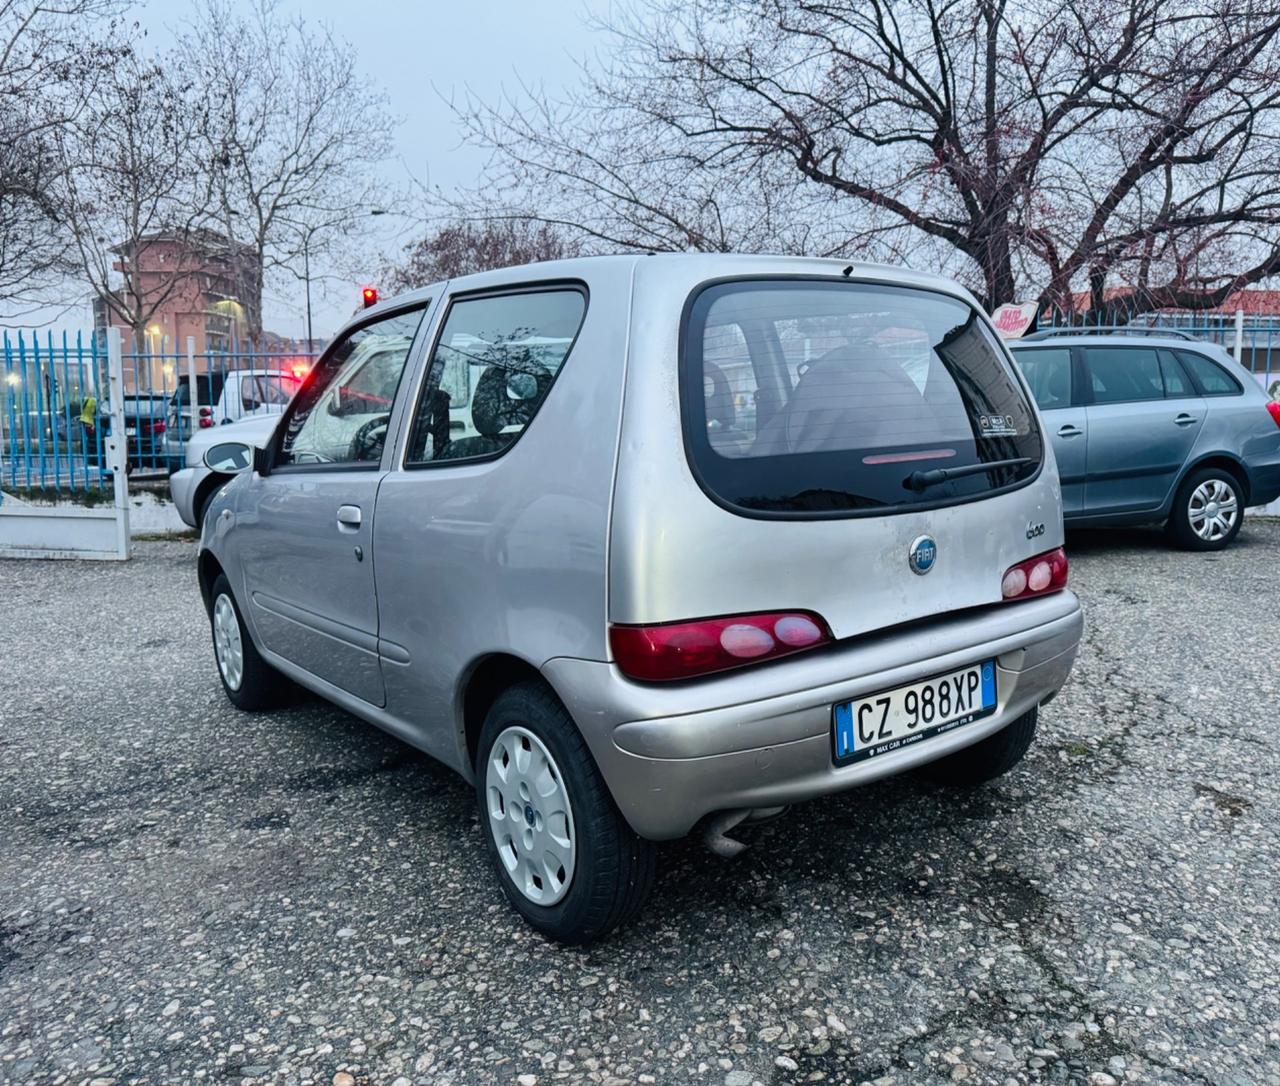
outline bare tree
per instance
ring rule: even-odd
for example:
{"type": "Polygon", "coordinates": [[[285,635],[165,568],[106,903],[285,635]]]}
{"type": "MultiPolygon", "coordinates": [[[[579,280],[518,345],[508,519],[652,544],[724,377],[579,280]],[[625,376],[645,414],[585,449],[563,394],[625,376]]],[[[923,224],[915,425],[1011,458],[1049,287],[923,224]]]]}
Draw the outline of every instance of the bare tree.
{"type": "Polygon", "coordinates": [[[990,306],[1026,296],[1068,306],[1075,290],[1086,286],[1100,305],[1122,285],[1120,302],[1128,311],[1217,304],[1233,290],[1280,271],[1280,41],[1280,5],[1271,0],[1038,0],[1012,5],[1005,0],[653,0],[621,11],[609,28],[614,46],[605,65],[587,65],[582,89],[559,103],[537,93],[491,105],[469,98],[455,106],[468,139],[495,152],[483,187],[451,200],[454,209],[474,217],[519,215],[568,226],[597,245],[651,248],[746,248],[910,259],[966,278],[990,306]]]}
{"type": "Polygon", "coordinates": [[[54,136],[79,115],[94,81],[115,61],[120,47],[115,43],[116,19],[123,5],[116,0],[0,0],[0,305],[9,315],[56,297],[66,275],[74,266],[57,196],[60,161],[54,136]]]}
{"type": "Polygon", "coordinates": [[[199,199],[199,173],[194,150],[197,128],[183,87],[176,85],[164,69],[128,51],[94,86],[77,121],[59,133],[59,202],[79,269],[102,306],[133,331],[134,350],[142,350],[149,322],[175,294],[191,287],[208,237],[196,231],[203,214],[199,199]]]}
{"type": "Polygon", "coordinates": [[[401,261],[386,268],[383,273],[384,288],[388,294],[409,290],[434,282],[492,269],[565,258],[577,254],[579,246],[545,223],[533,223],[516,220],[504,220],[484,223],[461,221],[449,222],[405,247],[401,261]]]}
{"type": "MultiPolygon", "coordinates": [[[[179,41],[179,64],[193,82],[193,95],[202,115],[198,155],[208,173],[208,206],[232,244],[247,244],[257,260],[257,286],[275,269],[289,269],[301,278],[302,268],[356,242],[370,212],[390,209],[397,197],[375,173],[390,153],[395,125],[384,99],[359,72],[353,48],[324,27],[282,17],[274,0],[258,0],[247,16],[228,0],[204,0],[197,17],[179,41]]],[[[249,306],[251,335],[261,333],[260,303],[249,306]]]]}

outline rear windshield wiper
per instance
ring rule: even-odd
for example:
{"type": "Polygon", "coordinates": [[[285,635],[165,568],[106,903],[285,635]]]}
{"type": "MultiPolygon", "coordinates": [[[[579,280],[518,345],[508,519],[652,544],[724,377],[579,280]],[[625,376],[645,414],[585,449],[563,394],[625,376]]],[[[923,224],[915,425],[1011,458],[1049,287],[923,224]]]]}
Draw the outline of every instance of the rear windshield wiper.
{"type": "Polygon", "coordinates": [[[954,479],[979,474],[996,469],[1018,467],[1035,462],[1033,458],[1026,457],[992,461],[957,467],[914,471],[904,481],[904,487],[920,492],[935,485],[954,479]]]}

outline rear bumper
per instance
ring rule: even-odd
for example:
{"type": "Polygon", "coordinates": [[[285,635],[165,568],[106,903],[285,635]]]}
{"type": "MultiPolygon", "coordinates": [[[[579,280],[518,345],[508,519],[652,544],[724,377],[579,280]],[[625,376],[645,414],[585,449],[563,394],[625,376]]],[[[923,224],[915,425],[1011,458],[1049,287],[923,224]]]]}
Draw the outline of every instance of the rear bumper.
{"type": "Polygon", "coordinates": [[[1250,492],[1249,505],[1254,506],[1267,505],[1280,498],[1280,462],[1270,464],[1250,464],[1250,492]]]}
{"type": "Polygon", "coordinates": [[[669,686],[632,683],[609,663],[562,658],[550,660],[542,669],[578,723],[620,810],[639,835],[657,840],[684,836],[701,817],[718,810],[785,805],[854,787],[925,764],[990,735],[1056,693],[1070,674],[1084,623],[1077,598],[1069,591],[1044,598],[994,607],[695,683],[669,686]],[[998,671],[998,709],[992,716],[894,752],[845,767],[832,766],[830,731],[833,704],[932,676],[995,657],[998,671]]]}

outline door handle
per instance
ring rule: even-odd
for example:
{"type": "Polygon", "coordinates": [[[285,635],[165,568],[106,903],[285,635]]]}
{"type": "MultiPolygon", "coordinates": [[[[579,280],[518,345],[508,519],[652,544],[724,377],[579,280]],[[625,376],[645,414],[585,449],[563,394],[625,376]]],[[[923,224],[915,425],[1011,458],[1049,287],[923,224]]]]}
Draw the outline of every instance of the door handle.
{"type": "Polygon", "coordinates": [[[1176,425],[1183,426],[1191,425],[1197,421],[1196,417],[1186,413],[1180,413],[1173,420],[1176,425]]]}
{"type": "Polygon", "coordinates": [[[358,530],[362,522],[362,513],[359,506],[351,505],[340,505],[337,511],[337,522],[340,531],[353,531],[358,530]]]}
{"type": "Polygon", "coordinates": [[[1083,434],[1082,430],[1071,424],[1068,424],[1061,427],[1057,432],[1058,436],[1063,437],[1070,437],[1079,436],[1083,434]]]}

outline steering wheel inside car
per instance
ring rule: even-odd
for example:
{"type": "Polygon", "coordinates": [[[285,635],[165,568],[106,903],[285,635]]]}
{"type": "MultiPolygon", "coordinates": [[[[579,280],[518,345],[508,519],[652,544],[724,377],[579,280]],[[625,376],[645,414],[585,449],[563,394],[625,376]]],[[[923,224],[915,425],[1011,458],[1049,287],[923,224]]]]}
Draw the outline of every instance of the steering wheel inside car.
{"type": "Polygon", "coordinates": [[[387,438],[390,414],[383,414],[370,419],[359,427],[353,436],[348,451],[348,461],[361,462],[380,459],[387,438]]]}

